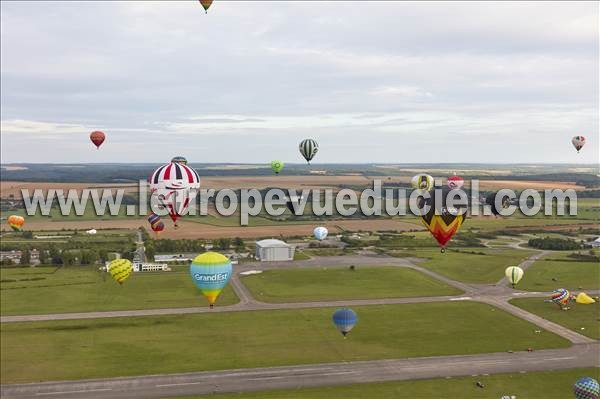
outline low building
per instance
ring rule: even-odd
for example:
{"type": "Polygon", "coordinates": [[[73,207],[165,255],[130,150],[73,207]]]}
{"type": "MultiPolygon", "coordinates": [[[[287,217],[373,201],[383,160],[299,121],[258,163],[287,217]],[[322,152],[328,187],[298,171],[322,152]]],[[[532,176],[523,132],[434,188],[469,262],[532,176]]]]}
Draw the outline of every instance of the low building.
{"type": "Polygon", "coordinates": [[[184,261],[188,262],[193,260],[197,255],[198,254],[185,253],[182,253],[178,254],[155,254],[154,256],[154,260],[158,262],[175,262],[184,261]]]}
{"type": "Polygon", "coordinates": [[[283,241],[275,239],[267,239],[256,242],[256,251],[255,255],[258,260],[263,261],[289,261],[293,260],[295,247],[286,243],[283,241]]]}
{"type": "Polygon", "coordinates": [[[134,262],[133,265],[133,271],[136,272],[140,272],[161,271],[169,271],[171,270],[166,263],[156,263],[138,262],[134,262]]]}

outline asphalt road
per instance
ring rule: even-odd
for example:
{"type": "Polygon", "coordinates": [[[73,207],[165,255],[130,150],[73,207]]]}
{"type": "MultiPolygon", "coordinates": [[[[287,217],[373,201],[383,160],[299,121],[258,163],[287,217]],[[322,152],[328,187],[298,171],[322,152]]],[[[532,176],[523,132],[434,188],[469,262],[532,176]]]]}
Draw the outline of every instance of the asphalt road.
{"type": "Polygon", "coordinates": [[[531,352],[499,353],[476,355],[452,356],[323,364],[251,369],[226,370],[222,371],[120,378],[101,380],[88,380],[2,386],[2,398],[10,399],[35,398],[79,398],[102,399],[160,398],[174,396],[209,394],[219,392],[241,392],[280,389],[295,389],[299,387],[313,387],[372,382],[393,381],[440,377],[473,376],[473,382],[477,381],[476,375],[511,372],[524,372],[600,366],[598,354],[599,343],[575,345],[566,349],[531,352]]]}

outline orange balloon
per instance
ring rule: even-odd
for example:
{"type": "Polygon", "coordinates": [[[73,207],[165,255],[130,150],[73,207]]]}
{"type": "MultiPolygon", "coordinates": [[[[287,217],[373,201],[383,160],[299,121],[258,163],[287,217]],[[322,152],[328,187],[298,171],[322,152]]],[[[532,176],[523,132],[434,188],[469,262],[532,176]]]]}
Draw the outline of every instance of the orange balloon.
{"type": "Polygon", "coordinates": [[[99,150],[99,148],[105,140],[105,133],[101,131],[93,131],[90,135],[90,139],[94,144],[99,150]]]}
{"type": "Polygon", "coordinates": [[[8,217],[7,222],[12,229],[16,231],[20,231],[25,221],[25,219],[21,216],[16,215],[12,215],[8,217]]]}

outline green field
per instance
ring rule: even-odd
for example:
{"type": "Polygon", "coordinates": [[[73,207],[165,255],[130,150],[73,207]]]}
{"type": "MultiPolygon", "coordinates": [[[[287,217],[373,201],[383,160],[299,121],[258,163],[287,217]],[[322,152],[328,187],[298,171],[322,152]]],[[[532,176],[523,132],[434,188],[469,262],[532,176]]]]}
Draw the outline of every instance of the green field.
{"type": "Polygon", "coordinates": [[[435,303],[355,307],[359,322],[347,339],[343,339],[331,322],[332,308],[221,313],[188,315],[1,324],[1,383],[110,377],[209,370],[410,357],[498,352],[534,347],[538,349],[570,346],[569,341],[550,333],[534,334],[536,326],[490,306],[478,303],[446,303],[435,303]]]}
{"type": "Polygon", "coordinates": [[[353,271],[345,267],[306,269],[269,270],[259,274],[243,277],[243,282],[252,292],[254,297],[265,302],[293,302],[358,299],[387,298],[425,296],[458,295],[463,292],[411,269],[395,267],[373,267],[359,266],[353,271]]]}
{"type": "Polygon", "coordinates": [[[460,248],[461,253],[449,250],[441,254],[439,250],[425,249],[408,250],[414,256],[428,259],[418,265],[440,274],[458,281],[469,283],[495,283],[503,278],[506,267],[517,265],[536,252],[526,250],[506,249],[468,248],[460,248]],[[485,255],[466,253],[469,251],[480,253],[484,253],[485,255]]]}
{"type": "Polygon", "coordinates": [[[251,393],[220,394],[204,396],[183,397],[178,399],[360,399],[370,398],[385,399],[432,399],[436,398],[471,399],[499,399],[504,396],[514,395],[518,399],[563,399],[573,397],[572,386],[579,378],[589,376],[600,379],[600,368],[582,368],[573,370],[504,374],[485,376],[393,382],[358,384],[340,386],[257,392],[251,393]],[[482,390],[474,384],[479,380],[486,386],[482,390]]]}
{"type": "Polygon", "coordinates": [[[561,311],[558,306],[552,303],[544,302],[544,298],[521,298],[511,300],[510,303],[553,322],[557,323],[596,340],[600,340],[600,303],[597,301],[596,303],[587,305],[574,303],[576,302],[571,303],[569,311],[561,311]]]}
{"type": "MultiPolygon", "coordinates": [[[[535,262],[532,266],[527,269],[522,280],[518,285],[518,289],[534,291],[550,291],[560,287],[572,290],[595,290],[600,289],[600,264],[593,262],[557,261],[541,260],[535,262]],[[556,281],[552,281],[553,277],[556,281]]],[[[553,257],[552,254],[547,257],[553,257]]]]}
{"type": "MultiPolygon", "coordinates": [[[[0,273],[1,280],[0,285],[1,315],[12,315],[119,310],[205,306],[207,302],[194,285],[188,272],[133,273],[123,285],[119,285],[106,273],[97,271],[98,266],[74,266],[56,269],[48,267],[28,268],[1,268],[0,273]]],[[[217,306],[237,303],[238,299],[232,289],[228,286],[218,299],[217,306]]]]}

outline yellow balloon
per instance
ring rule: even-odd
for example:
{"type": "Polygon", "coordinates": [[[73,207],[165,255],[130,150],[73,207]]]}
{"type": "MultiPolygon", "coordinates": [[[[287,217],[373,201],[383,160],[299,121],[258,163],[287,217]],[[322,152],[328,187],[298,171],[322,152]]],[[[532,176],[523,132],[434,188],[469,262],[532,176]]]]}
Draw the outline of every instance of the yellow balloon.
{"type": "Polygon", "coordinates": [[[114,280],[121,284],[129,277],[133,270],[133,266],[130,260],[124,259],[117,259],[110,262],[108,266],[108,272],[110,273],[114,280]]]}
{"type": "Polygon", "coordinates": [[[583,304],[591,304],[596,302],[595,300],[585,293],[583,292],[582,292],[578,294],[576,298],[576,303],[583,304]]]}

